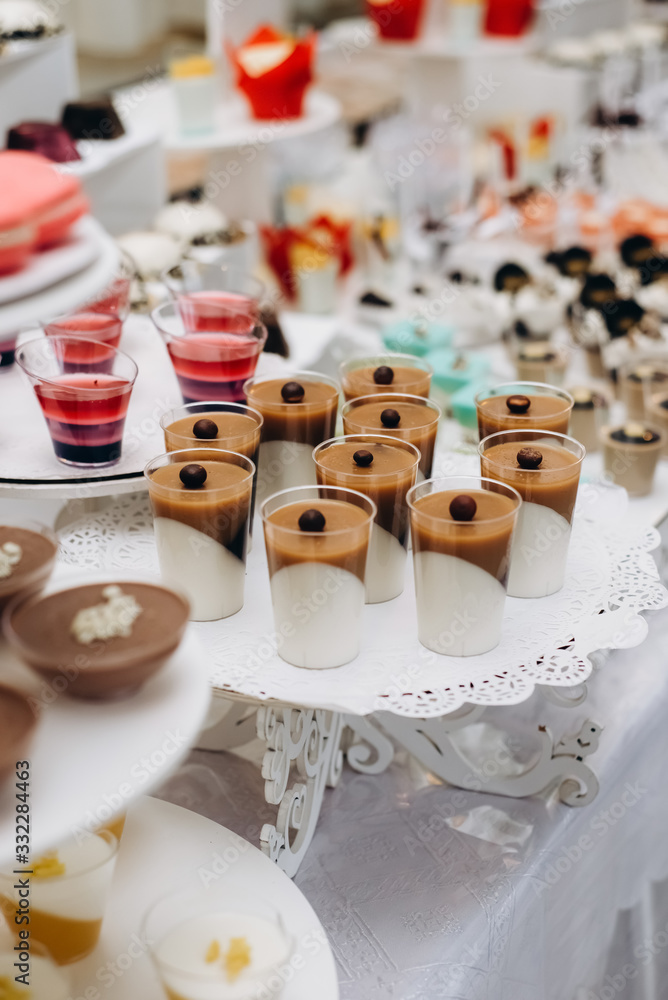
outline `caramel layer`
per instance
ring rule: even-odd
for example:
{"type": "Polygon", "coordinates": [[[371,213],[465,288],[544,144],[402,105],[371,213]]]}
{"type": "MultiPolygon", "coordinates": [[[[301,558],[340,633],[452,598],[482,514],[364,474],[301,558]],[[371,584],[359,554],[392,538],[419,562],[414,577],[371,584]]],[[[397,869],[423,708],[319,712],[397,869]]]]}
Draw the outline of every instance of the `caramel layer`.
{"type": "Polygon", "coordinates": [[[482,476],[495,479],[515,488],[525,501],[550,507],[570,522],[577,496],[580,474],[580,464],[575,455],[568,449],[532,439],[525,444],[541,452],[543,459],[539,469],[531,470],[522,469],[517,462],[517,453],[525,445],[520,441],[508,442],[492,446],[481,458],[482,476]]]}
{"type": "Polygon", "coordinates": [[[349,400],[358,397],[379,393],[402,393],[422,396],[426,398],[429,396],[431,378],[429,373],[415,367],[401,366],[394,366],[389,358],[387,364],[391,367],[394,374],[392,382],[388,385],[380,385],[375,382],[373,377],[378,365],[355,369],[347,373],[343,379],[342,386],[345,399],[349,400]]]}
{"type": "Polygon", "coordinates": [[[556,396],[533,395],[527,394],[531,404],[525,414],[512,414],[506,404],[507,396],[494,396],[482,401],[478,405],[478,423],[480,440],[494,433],[505,430],[536,429],[568,434],[570,407],[567,401],[556,396]]]}
{"type": "Polygon", "coordinates": [[[353,504],[342,501],[313,499],[297,501],[280,508],[269,515],[265,524],[265,535],[270,575],[285,567],[302,562],[324,563],[342,568],[364,580],[368,545],[368,516],[366,512],[353,504]],[[325,529],[318,533],[301,532],[299,528],[299,518],[306,510],[317,509],[325,518],[325,529]]]}
{"type": "Polygon", "coordinates": [[[281,396],[281,389],[290,379],[272,379],[251,385],[248,395],[248,403],[263,415],[262,441],[281,440],[310,444],[314,446],[334,435],[338,402],[338,391],[326,382],[302,380],[298,383],[305,389],[304,398],[299,402],[286,403],[281,396]]]}

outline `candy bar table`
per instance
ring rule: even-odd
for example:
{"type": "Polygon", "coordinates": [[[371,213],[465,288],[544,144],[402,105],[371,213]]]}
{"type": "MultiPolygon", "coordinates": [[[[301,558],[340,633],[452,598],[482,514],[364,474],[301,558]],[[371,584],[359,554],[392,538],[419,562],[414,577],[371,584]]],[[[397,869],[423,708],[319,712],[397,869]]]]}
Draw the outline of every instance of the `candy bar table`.
{"type": "MultiPolygon", "coordinates": [[[[354,768],[368,774],[381,773],[393,759],[392,735],[441,778],[468,790],[477,788],[512,797],[529,796],[556,785],[562,801],[573,806],[590,804],[599,786],[586,758],[596,750],[602,726],[586,717],[571,736],[555,738],[540,724],[538,753],[526,766],[511,770],[483,755],[476,765],[462,749],[468,727],[475,726],[485,708],[518,705],[538,690],[560,706],[582,707],[597,651],[638,645],[647,635],[647,623],[639,612],[666,606],[668,599],[650,552],[660,543],[656,529],[619,519],[619,492],[592,485],[582,487],[573,533],[566,586],[557,595],[537,601],[508,600],[502,642],[491,654],[465,658],[436,657],[418,643],[410,564],[404,594],[391,603],[366,607],[362,651],[354,662],[336,670],[315,671],[293,668],[279,657],[280,637],[274,632],[264,547],[256,543],[249,557],[245,608],[229,620],[194,626],[213,664],[211,680],[217,695],[233,703],[218,725],[200,740],[201,747],[220,750],[242,745],[256,735],[265,743],[262,771],[267,801],[278,807],[277,819],[261,829],[262,848],[290,875],[297,871],[314,833],[326,786],[339,782],[344,754],[354,768]]],[[[62,560],[72,565],[118,570],[131,567],[157,568],[150,512],[145,496],[121,496],[105,510],[69,524],[60,534],[62,560]]],[[[452,473],[471,471],[471,458],[441,451],[435,468],[452,473]]]]}

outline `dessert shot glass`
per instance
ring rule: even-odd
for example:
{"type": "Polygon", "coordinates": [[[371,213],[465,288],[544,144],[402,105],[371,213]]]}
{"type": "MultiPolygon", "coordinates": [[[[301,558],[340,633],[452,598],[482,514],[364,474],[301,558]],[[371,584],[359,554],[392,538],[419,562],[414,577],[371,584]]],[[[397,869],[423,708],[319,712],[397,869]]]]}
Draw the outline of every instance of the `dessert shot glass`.
{"type": "Polygon", "coordinates": [[[176,451],[159,456],[147,464],[145,471],[154,520],[155,537],[162,579],[166,584],[184,592],[191,604],[191,619],[197,621],[219,620],[237,613],[243,606],[253,480],[256,465],[245,456],[221,449],[199,448],[176,451]]]}
{"type": "Polygon", "coordinates": [[[621,368],[618,374],[618,383],[620,397],[626,408],[626,416],[629,421],[644,421],[649,415],[649,407],[653,396],[658,393],[668,394],[668,358],[646,357],[630,361],[621,368]]]}
{"type": "Polygon", "coordinates": [[[333,668],[352,661],[359,653],[365,594],[367,557],[372,524],[377,513],[376,504],[361,493],[341,487],[315,486],[284,490],[267,499],[261,507],[267,553],[275,627],[282,640],[278,649],[280,657],[295,666],[316,669],[333,668]]]}
{"type": "Polygon", "coordinates": [[[483,439],[479,446],[482,475],[516,489],[524,501],[519,516],[512,548],[508,590],[509,597],[536,598],[547,596],[560,590],[564,583],[572,520],[578,491],[582,462],[586,453],[581,443],[566,435],[539,430],[500,431],[483,439]]]}
{"type": "MultiPolygon", "coordinates": [[[[80,961],[94,950],[99,940],[116,862],[118,843],[114,836],[104,831],[83,838],[69,839],[44,856],[31,859],[30,892],[30,928],[31,940],[43,946],[59,966],[80,961]]],[[[1,869],[0,874],[0,909],[15,937],[20,927],[13,921],[21,902],[19,877],[11,870],[1,869]]]]}
{"type": "Polygon", "coordinates": [[[174,302],[166,302],[155,309],[151,316],[166,345],[185,403],[213,400],[245,402],[243,387],[246,380],[254,373],[267,337],[267,329],[253,313],[209,302],[201,302],[191,309],[174,302]]]}
{"type": "Polygon", "coordinates": [[[382,435],[348,435],[324,442],[315,449],[313,455],[317,470],[318,484],[326,486],[341,486],[361,492],[376,504],[377,512],[371,533],[366,574],[366,603],[381,603],[393,599],[401,594],[404,588],[406,559],[409,537],[409,512],[406,498],[409,490],[415,485],[420,455],[418,448],[406,441],[382,435]]]}
{"type": "Polygon", "coordinates": [[[381,393],[353,399],[343,404],[342,413],[344,434],[376,434],[387,435],[408,441],[419,449],[421,455],[418,473],[418,480],[430,478],[439,423],[442,413],[440,407],[430,399],[404,394],[381,393]]]}
{"type": "Polygon", "coordinates": [[[604,468],[606,477],[616,485],[625,488],[630,496],[638,497],[647,495],[652,492],[657,465],[668,440],[667,433],[658,426],[650,425],[642,421],[616,426],[604,427],[601,432],[603,447],[604,468]]]}
{"type": "Polygon", "coordinates": [[[463,656],[482,654],[498,646],[501,636],[513,536],[522,502],[519,493],[513,488],[489,479],[475,476],[432,479],[415,486],[407,495],[410,508],[419,639],[424,646],[440,654],[463,656]]]}
{"type": "Polygon", "coordinates": [[[135,263],[127,252],[121,250],[115,274],[107,286],[98,294],[87,300],[82,307],[82,311],[91,312],[100,312],[115,315],[123,322],[129,314],[131,306],[131,282],[137,278],[137,268],[135,263]]]}
{"type": "Polygon", "coordinates": [[[137,366],[129,356],[106,344],[83,338],[54,336],[27,341],[16,352],[16,362],[30,380],[45,418],[56,457],[65,464],[86,468],[112,466],[121,458],[123,432],[130,398],[137,374],[137,366]]]}
{"type": "Polygon", "coordinates": [[[43,325],[44,332],[48,336],[81,337],[109,345],[114,348],[119,347],[123,326],[123,322],[117,314],[91,310],[74,312],[54,319],[43,325]]]}
{"type": "Polygon", "coordinates": [[[144,939],[150,942],[150,954],[166,996],[180,1000],[258,1000],[263,997],[279,997],[286,979],[279,974],[288,967],[295,943],[286,928],[280,912],[268,901],[249,892],[246,886],[236,885],[226,878],[199,889],[185,888],[167,895],[155,902],[144,919],[142,929],[144,939]]]}
{"type": "Polygon", "coordinates": [[[552,385],[536,382],[517,381],[500,384],[491,389],[484,389],[475,398],[478,417],[478,425],[480,441],[492,434],[505,430],[540,429],[567,435],[574,400],[569,393],[552,385]]]}
{"type": "Polygon", "coordinates": [[[180,264],[163,272],[162,279],[173,299],[181,305],[184,301],[186,311],[193,306],[187,305],[200,301],[239,312],[246,312],[256,316],[266,293],[265,285],[251,274],[228,265],[222,256],[220,260],[205,262],[189,259],[182,260],[180,264]]]}
{"type": "Polygon", "coordinates": [[[339,401],[339,386],[336,381],[317,372],[297,371],[279,379],[274,375],[258,376],[245,383],[244,388],[249,405],[262,414],[263,422],[258,470],[258,496],[260,501],[281,490],[316,483],[316,470],[313,455],[313,448],[334,435],[339,401]]]}
{"type": "Polygon", "coordinates": [[[399,393],[429,398],[433,368],[425,359],[410,354],[388,353],[379,355],[356,357],[342,362],[339,368],[341,387],[346,401],[362,396],[366,396],[377,393],[399,393]]]}

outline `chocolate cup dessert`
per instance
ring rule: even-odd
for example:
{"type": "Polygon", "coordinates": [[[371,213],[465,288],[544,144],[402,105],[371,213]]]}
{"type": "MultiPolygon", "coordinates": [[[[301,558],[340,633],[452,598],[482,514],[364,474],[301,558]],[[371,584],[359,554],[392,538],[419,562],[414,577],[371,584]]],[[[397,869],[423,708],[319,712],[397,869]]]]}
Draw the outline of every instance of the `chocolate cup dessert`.
{"type": "Polygon", "coordinates": [[[77,698],[108,700],[127,696],[133,693],[158,671],[180,643],[188,620],[189,608],[187,600],[180,594],[157,584],[121,578],[92,583],[67,581],[47,593],[18,599],[6,608],[3,623],[6,637],[24,661],[58,691],[77,698]]]}
{"type": "Polygon", "coordinates": [[[520,347],[515,360],[518,380],[553,385],[561,385],[568,365],[568,357],[564,351],[547,342],[540,343],[528,343],[520,347]]]}
{"type": "Polygon", "coordinates": [[[30,522],[16,524],[0,523],[0,611],[15,597],[41,590],[47,582],[54,568],[58,550],[57,537],[46,526],[30,522]]]}
{"type": "Polygon", "coordinates": [[[252,537],[257,485],[257,471],[260,441],[263,419],[259,412],[243,404],[213,401],[192,403],[168,411],[161,417],[160,424],[164,434],[166,451],[170,452],[190,448],[219,448],[243,455],[251,460],[257,469],[254,476],[249,527],[249,533],[252,537]]]}
{"type": "Polygon", "coordinates": [[[605,427],[602,432],[605,474],[617,485],[624,487],[630,496],[645,496],[652,491],[655,472],[667,439],[660,429],[648,426],[644,421],[617,427],[605,427]]]}
{"type": "Polygon", "coordinates": [[[420,458],[418,480],[427,479],[431,474],[441,409],[431,400],[411,395],[385,393],[356,398],[345,403],[342,412],[344,435],[369,434],[395,437],[415,445],[420,451],[420,458]]]}
{"type": "Polygon", "coordinates": [[[484,390],[475,397],[480,441],[492,434],[505,430],[540,429],[563,434],[567,434],[573,400],[569,393],[545,383],[517,381],[498,385],[490,390],[484,390]]]}
{"type": "Polygon", "coordinates": [[[13,688],[0,684],[0,786],[16,769],[16,762],[28,758],[30,743],[39,719],[38,713],[28,696],[13,688]]]}
{"type": "Polygon", "coordinates": [[[267,553],[275,627],[282,640],[278,648],[279,656],[294,666],[315,669],[333,668],[349,662],[358,655],[365,598],[366,567],[371,527],[377,512],[376,505],[363,494],[340,487],[317,486],[285,490],[267,499],[261,508],[267,553]]]}
{"type": "Polygon", "coordinates": [[[448,477],[419,484],[409,492],[419,639],[424,646],[440,654],[463,656],[482,654],[494,648],[500,640],[504,611],[512,538],[522,501],[517,491],[500,483],[478,477],[448,477]]]}
{"type": "Polygon", "coordinates": [[[668,393],[668,359],[646,358],[632,361],[622,367],[618,376],[618,385],[620,397],[626,408],[627,419],[631,421],[643,421],[648,415],[647,408],[652,395],[662,391],[668,393]]]}
{"type": "Polygon", "coordinates": [[[245,382],[244,389],[249,404],[261,413],[264,421],[261,436],[261,445],[257,476],[257,489],[260,500],[266,499],[269,495],[287,488],[315,484],[316,476],[312,453],[314,447],[333,436],[335,430],[339,397],[339,386],[334,380],[315,372],[301,371],[282,378],[270,376],[255,377],[245,382]]]}
{"type": "Polygon", "coordinates": [[[601,449],[601,430],[608,422],[610,403],[610,399],[597,388],[584,387],[574,387],[569,390],[574,402],[570,418],[569,435],[581,443],[589,454],[601,449]]]}
{"type": "Polygon", "coordinates": [[[652,425],[658,429],[662,434],[664,438],[664,446],[663,455],[668,456],[668,388],[662,392],[656,394],[651,397],[647,408],[648,412],[648,418],[652,425]]]}
{"type": "Polygon", "coordinates": [[[366,603],[381,603],[398,597],[404,590],[406,556],[409,537],[409,513],[406,501],[407,492],[415,484],[420,456],[419,450],[408,442],[380,435],[350,435],[325,442],[314,450],[319,485],[340,486],[356,490],[368,497],[376,504],[377,512],[371,534],[366,575],[366,603]]]}
{"type": "Polygon", "coordinates": [[[389,353],[389,354],[356,358],[343,362],[339,368],[342,391],[346,401],[359,397],[379,393],[398,393],[429,398],[433,368],[427,361],[414,355],[389,353]]]}
{"type": "Polygon", "coordinates": [[[482,475],[513,487],[523,499],[512,547],[508,594],[513,597],[536,598],[547,596],[560,590],[564,582],[573,513],[577,497],[582,462],[586,452],[579,442],[565,435],[536,430],[499,432],[484,439],[479,446],[482,475]]]}
{"type": "Polygon", "coordinates": [[[199,448],[170,452],[153,460],[145,468],[154,520],[154,530],[162,579],[169,585],[183,589],[191,604],[191,618],[196,621],[218,620],[236,614],[243,606],[253,478],[255,473],[254,462],[242,455],[220,449],[199,448]]]}

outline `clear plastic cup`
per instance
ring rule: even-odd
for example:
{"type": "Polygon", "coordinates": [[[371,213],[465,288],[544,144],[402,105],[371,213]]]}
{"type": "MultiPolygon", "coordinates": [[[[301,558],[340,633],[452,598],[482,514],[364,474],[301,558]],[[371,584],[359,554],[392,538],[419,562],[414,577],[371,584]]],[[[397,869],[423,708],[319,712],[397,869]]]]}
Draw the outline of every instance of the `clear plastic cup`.
{"type": "Polygon", "coordinates": [[[567,391],[545,383],[522,381],[498,384],[491,389],[484,389],[475,397],[480,440],[494,433],[504,430],[540,429],[563,434],[567,433],[574,400],[567,391]],[[523,409],[527,398],[530,406],[523,409]]]}
{"type": "Polygon", "coordinates": [[[123,325],[122,320],[116,314],[90,310],[75,312],[55,319],[43,325],[44,333],[49,336],[81,337],[107,344],[115,348],[119,348],[123,325]]]}
{"type": "Polygon", "coordinates": [[[342,362],[339,368],[341,386],[346,401],[362,396],[378,393],[389,393],[393,392],[425,397],[429,397],[433,368],[427,361],[414,355],[395,353],[358,357],[342,362]]]}

